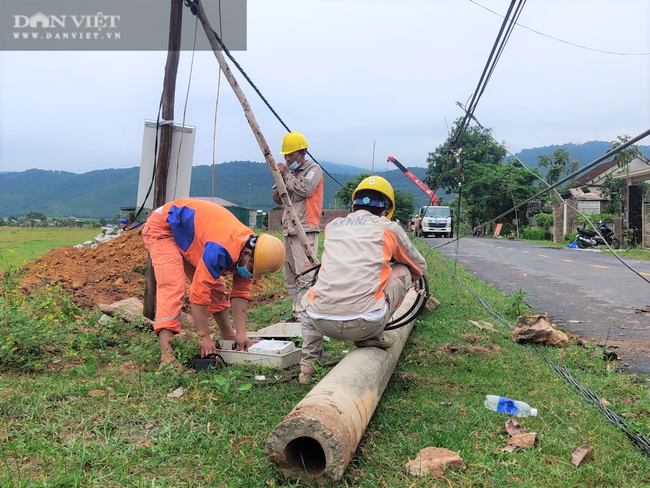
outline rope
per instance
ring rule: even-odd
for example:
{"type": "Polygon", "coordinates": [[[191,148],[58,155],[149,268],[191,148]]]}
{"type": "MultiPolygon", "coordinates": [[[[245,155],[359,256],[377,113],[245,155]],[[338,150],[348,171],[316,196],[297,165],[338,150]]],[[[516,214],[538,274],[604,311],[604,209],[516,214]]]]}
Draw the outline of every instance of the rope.
{"type": "MultiPolygon", "coordinates": [[[[258,95],[262,101],[281,124],[288,132],[292,132],[288,125],[283,120],[267,100],[252,80],[232,55],[223,42],[220,36],[213,29],[213,32],[223,51],[258,95]]],[[[317,165],[321,166],[322,171],[343,188],[344,185],[331,175],[316,159],[307,148],[306,152],[317,165]]],[[[198,0],[185,0],[185,5],[189,7],[194,16],[198,15],[195,4],[198,0]]]]}
{"type": "MultiPolygon", "coordinates": [[[[220,94],[221,77],[222,71],[220,66],[218,66],[218,80],[216,97],[215,106],[215,112],[213,128],[213,134],[212,161],[211,198],[212,203],[214,201],[215,179],[216,157],[216,143],[217,121],[218,106],[219,102],[220,94]]],[[[220,23],[219,27],[221,33],[222,32],[221,11],[221,0],[219,0],[219,19],[220,23]]],[[[222,47],[223,50],[223,44],[222,47]]]]}

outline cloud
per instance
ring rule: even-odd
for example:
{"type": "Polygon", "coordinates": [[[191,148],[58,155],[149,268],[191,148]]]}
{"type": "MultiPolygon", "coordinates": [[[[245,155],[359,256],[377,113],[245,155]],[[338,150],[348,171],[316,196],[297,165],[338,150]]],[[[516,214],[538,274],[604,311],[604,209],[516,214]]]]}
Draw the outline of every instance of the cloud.
{"type": "MultiPolygon", "coordinates": [[[[376,165],[385,164],[386,156],[395,156],[407,165],[425,165],[427,154],[445,141],[452,121],[463,114],[455,101],[466,102],[476,86],[503,19],[468,1],[330,1],[250,0],[248,4],[248,50],[233,54],[288,125],[306,135],[317,159],[370,168],[374,143],[376,165]]],[[[81,172],[102,168],[138,166],[140,161],[144,119],[156,119],[161,94],[166,52],[1,52],[0,61],[0,170],[17,172],[33,167],[81,172]]],[[[650,56],[614,56],[577,48],[516,27],[474,114],[484,125],[493,128],[496,139],[506,141],[513,152],[529,147],[595,140],[611,141],[623,133],[635,135],[650,127],[650,56]]],[[[650,6],[642,1],[576,1],[527,3],[518,22],[554,37],[599,49],[624,52],[650,52],[647,28],[650,6]]],[[[199,51],[195,55],[185,123],[197,126],[194,164],[211,164],[218,71],[213,53],[199,51]]],[[[228,83],[222,76],[217,117],[215,161],[262,160],[262,155],[228,83]]],[[[274,155],[278,153],[284,130],[238,73],[236,73],[274,155]]],[[[191,52],[182,52],[176,91],[175,122],[182,122],[190,70],[191,52]]],[[[504,14],[504,2],[480,0],[481,4],[504,14]]]]}

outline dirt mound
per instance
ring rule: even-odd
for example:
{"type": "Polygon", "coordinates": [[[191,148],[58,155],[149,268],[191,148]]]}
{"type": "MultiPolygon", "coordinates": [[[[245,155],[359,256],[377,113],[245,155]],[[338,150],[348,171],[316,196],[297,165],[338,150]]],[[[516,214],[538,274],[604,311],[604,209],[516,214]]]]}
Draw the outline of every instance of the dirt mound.
{"type": "MultiPolygon", "coordinates": [[[[78,249],[68,246],[55,249],[26,266],[26,275],[23,286],[25,292],[30,293],[38,287],[47,284],[60,283],[63,288],[72,295],[77,306],[89,310],[97,309],[100,303],[108,304],[132,297],[142,299],[145,285],[146,264],[148,255],[144,245],[140,228],[132,231],[125,232],[115,239],[97,245],[96,250],[89,247],[78,249]]],[[[278,294],[285,289],[278,275],[254,283],[251,290],[252,300],[250,306],[283,297],[278,294]]]]}

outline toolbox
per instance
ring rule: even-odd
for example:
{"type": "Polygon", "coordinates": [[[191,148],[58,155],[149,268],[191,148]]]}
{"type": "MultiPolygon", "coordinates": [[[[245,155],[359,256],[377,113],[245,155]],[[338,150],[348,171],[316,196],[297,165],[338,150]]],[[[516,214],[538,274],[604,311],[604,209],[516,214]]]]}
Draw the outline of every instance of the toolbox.
{"type": "Polygon", "coordinates": [[[290,367],[299,363],[301,355],[301,350],[297,348],[292,341],[285,341],[269,339],[264,339],[250,346],[247,352],[234,350],[235,346],[234,341],[220,340],[217,342],[218,350],[218,355],[228,364],[242,364],[257,365],[285,369],[290,367]]]}

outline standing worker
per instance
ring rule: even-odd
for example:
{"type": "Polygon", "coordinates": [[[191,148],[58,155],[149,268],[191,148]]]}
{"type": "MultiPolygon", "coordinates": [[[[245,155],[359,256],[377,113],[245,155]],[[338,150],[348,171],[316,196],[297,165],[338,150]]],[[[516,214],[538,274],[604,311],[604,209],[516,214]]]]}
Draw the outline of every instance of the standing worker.
{"type": "Polygon", "coordinates": [[[190,280],[189,297],[192,319],[198,331],[201,357],[217,353],[216,346],[210,335],[208,323],[208,314],[213,314],[223,339],[236,341],[239,350],[247,350],[251,343],[245,331],[247,310],[252,280],[280,270],[284,261],[284,247],[280,240],[267,234],[256,235],[226,209],[212,202],[190,199],[179,199],[170,202],[152,212],[144,226],[143,235],[144,243],[151,256],[157,283],[156,290],[156,318],[154,324],[154,332],[159,338],[161,350],[161,364],[176,363],[169,339],[180,332],[180,317],[186,286],[186,277],[190,280]],[[225,291],[224,275],[233,274],[232,288],[229,296],[225,291]],[[232,308],[235,331],[231,326],[228,309],[232,308]]]}
{"type": "MultiPolygon", "coordinates": [[[[319,165],[306,159],[306,151],[309,146],[306,139],[302,134],[295,132],[290,132],[283,139],[280,155],[284,155],[285,164],[278,163],[278,168],[283,178],[288,194],[315,256],[317,255],[323,199],[323,174],[319,165]]],[[[288,322],[299,322],[302,309],[301,301],[313,277],[313,272],[296,278],[300,273],[313,265],[309,260],[306,253],[299,240],[295,229],[285,207],[282,218],[285,252],[286,256],[283,269],[285,285],[293,303],[293,316],[287,319],[288,322]]],[[[272,188],[272,197],[275,203],[279,204],[283,203],[276,184],[272,188]]]]}
{"type": "Polygon", "coordinates": [[[325,232],[324,250],[318,280],[303,299],[302,327],[303,343],[299,383],[306,384],[310,383],[316,371],[313,365],[321,365],[323,352],[323,335],[342,340],[352,340],[357,347],[376,347],[388,350],[394,343],[383,335],[384,328],[389,322],[396,308],[400,305],[413,281],[420,279],[425,273],[427,268],[426,261],[412,244],[404,230],[397,223],[390,221],[395,209],[394,190],[387,180],[378,176],[372,176],[363,180],[352,194],[352,213],[343,218],[337,218],[327,225],[325,232]]]}
{"type": "Polygon", "coordinates": [[[416,237],[421,237],[422,235],[422,228],[421,224],[422,222],[422,218],[418,215],[420,214],[416,214],[412,221],[412,228],[413,236],[416,237]]]}

